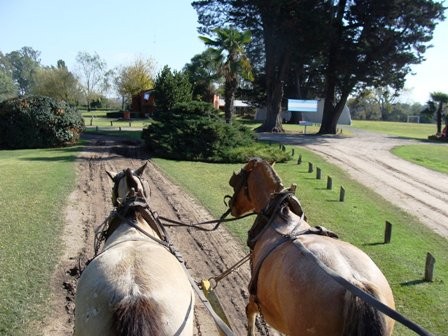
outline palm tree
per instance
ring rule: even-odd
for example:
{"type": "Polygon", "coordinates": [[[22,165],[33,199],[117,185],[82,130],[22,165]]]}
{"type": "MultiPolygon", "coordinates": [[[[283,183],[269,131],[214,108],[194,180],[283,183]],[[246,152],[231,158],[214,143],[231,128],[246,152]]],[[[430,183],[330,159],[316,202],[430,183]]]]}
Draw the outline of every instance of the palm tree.
{"type": "Polygon", "coordinates": [[[432,113],[432,115],[435,111],[436,116],[437,130],[437,134],[441,134],[442,128],[442,116],[445,105],[448,104],[448,94],[440,92],[434,92],[430,94],[431,98],[431,99],[427,104],[428,106],[424,113],[432,113]]]}
{"type": "Polygon", "coordinates": [[[213,30],[217,37],[214,40],[204,36],[199,37],[205,44],[209,46],[213,54],[218,67],[218,73],[224,77],[225,119],[227,123],[231,123],[231,119],[234,112],[234,103],[235,95],[240,77],[249,80],[253,80],[253,76],[249,59],[246,54],[245,47],[251,40],[251,35],[249,31],[241,32],[237,30],[229,28],[220,28],[213,30]]]}

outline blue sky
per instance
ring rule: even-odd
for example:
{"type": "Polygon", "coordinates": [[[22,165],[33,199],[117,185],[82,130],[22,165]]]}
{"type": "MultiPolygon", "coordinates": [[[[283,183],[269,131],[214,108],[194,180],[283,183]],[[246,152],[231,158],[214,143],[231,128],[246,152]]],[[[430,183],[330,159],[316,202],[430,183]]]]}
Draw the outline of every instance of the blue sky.
{"type": "MultiPolygon", "coordinates": [[[[78,0],[74,1],[60,0],[0,0],[0,51],[6,53],[28,46],[41,52],[41,64],[54,66],[59,59],[64,60],[70,69],[74,71],[76,54],[81,51],[92,53],[97,52],[107,63],[110,68],[131,63],[137,57],[152,58],[160,70],[165,64],[179,71],[192,57],[205,49],[204,44],[198,39],[196,13],[190,4],[191,0],[78,0]]],[[[408,76],[406,86],[407,90],[403,95],[403,101],[425,103],[429,98],[429,93],[436,91],[448,92],[448,21],[437,25],[432,43],[435,47],[426,52],[426,62],[413,67],[416,76],[408,76]]]]}

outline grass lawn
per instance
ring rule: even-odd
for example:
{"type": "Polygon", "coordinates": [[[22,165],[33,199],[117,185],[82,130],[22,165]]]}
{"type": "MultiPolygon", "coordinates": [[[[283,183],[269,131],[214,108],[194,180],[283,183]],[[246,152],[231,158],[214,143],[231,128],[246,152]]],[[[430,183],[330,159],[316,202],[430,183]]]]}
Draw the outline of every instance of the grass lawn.
{"type": "Polygon", "coordinates": [[[85,132],[93,134],[101,134],[117,136],[117,137],[130,138],[136,140],[141,140],[141,129],[130,130],[126,129],[121,131],[119,131],[115,128],[108,127],[100,128],[97,132],[96,128],[92,127],[87,127],[85,132]]]}
{"type": "Polygon", "coordinates": [[[400,137],[427,140],[429,135],[435,134],[436,130],[436,125],[434,124],[410,123],[398,122],[376,121],[366,120],[353,120],[352,127],[369,131],[382,133],[386,134],[393,135],[400,137]]]}
{"type": "MultiPolygon", "coordinates": [[[[352,180],[341,170],[325,162],[319,156],[295,146],[295,155],[302,154],[303,162],[300,166],[293,160],[285,164],[276,164],[275,168],[286,186],[294,182],[298,184],[297,194],[312,225],[323,225],[339,233],[341,238],[359,247],[371,256],[383,271],[390,283],[394,292],[398,311],[435,334],[442,335],[447,333],[448,285],[448,260],[447,241],[428,230],[414,218],[400,210],[352,180]],[[436,259],[435,281],[431,283],[422,282],[426,252],[432,253],[436,259]],[[386,220],[393,224],[392,244],[382,244],[384,237],[384,224],[386,220]],[[314,174],[308,174],[307,160],[322,169],[323,179],[317,181],[314,174]],[[346,202],[338,202],[340,184],[346,188],[346,202]],[[326,190],[326,176],[332,175],[334,190],[326,190]]],[[[188,190],[217,218],[226,210],[223,201],[223,196],[233,191],[227,183],[233,171],[238,171],[242,164],[209,164],[194,162],[183,162],[155,159],[155,163],[165,171],[174,181],[188,190]]],[[[226,224],[245,246],[247,231],[253,222],[253,217],[239,221],[226,224]]],[[[413,335],[415,334],[398,323],[394,335],[413,335]]]]}
{"type": "Polygon", "coordinates": [[[61,213],[68,195],[74,187],[75,172],[73,163],[79,147],[58,149],[18,150],[0,150],[0,170],[2,174],[0,181],[0,205],[1,209],[0,222],[0,267],[1,271],[0,284],[0,335],[30,335],[25,327],[31,319],[38,320],[45,315],[50,286],[49,281],[61,251],[61,243],[59,239],[63,222],[63,214],[61,213]]]}
{"type": "Polygon", "coordinates": [[[448,174],[448,143],[437,145],[436,144],[430,145],[415,145],[403,146],[395,147],[392,151],[392,153],[404,159],[417,164],[433,170],[438,171],[442,173],[448,174]]]}

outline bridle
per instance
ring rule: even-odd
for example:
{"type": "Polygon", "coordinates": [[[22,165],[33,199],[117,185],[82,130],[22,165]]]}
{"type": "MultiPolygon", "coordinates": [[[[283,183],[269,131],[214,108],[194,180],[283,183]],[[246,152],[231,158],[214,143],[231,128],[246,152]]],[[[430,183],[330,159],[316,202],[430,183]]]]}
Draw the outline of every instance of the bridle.
{"type": "Polygon", "coordinates": [[[235,197],[243,190],[246,196],[249,200],[251,200],[250,195],[248,189],[248,179],[250,171],[243,169],[242,168],[238,174],[233,173],[229,181],[229,185],[234,188],[234,192],[233,196],[227,195],[224,197],[225,201],[228,199],[228,204],[229,208],[231,208],[235,197]]]}
{"type": "Polygon", "coordinates": [[[145,185],[147,185],[146,181],[140,176],[128,168],[128,169],[122,171],[113,177],[114,187],[113,185],[112,194],[112,199],[114,207],[120,207],[121,203],[118,201],[119,197],[118,196],[118,192],[119,182],[120,182],[122,178],[126,177],[126,174],[130,174],[131,176],[135,177],[139,180],[142,187],[143,193],[143,195],[145,199],[149,197],[150,196],[148,192],[146,190],[145,185]]]}

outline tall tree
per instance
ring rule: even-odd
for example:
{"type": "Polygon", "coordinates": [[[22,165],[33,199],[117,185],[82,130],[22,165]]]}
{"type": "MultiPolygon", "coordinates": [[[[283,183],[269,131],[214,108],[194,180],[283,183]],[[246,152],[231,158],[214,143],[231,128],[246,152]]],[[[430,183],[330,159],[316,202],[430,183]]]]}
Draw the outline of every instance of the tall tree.
{"type": "Polygon", "coordinates": [[[32,85],[33,87],[35,73],[39,69],[40,65],[40,52],[30,47],[24,47],[17,51],[13,51],[9,53],[4,56],[4,63],[7,63],[7,67],[11,73],[12,78],[16,85],[18,89],[18,94],[21,96],[31,93],[32,85]]]}
{"type": "Polygon", "coordinates": [[[368,87],[381,87],[388,86],[397,91],[403,88],[406,76],[411,70],[410,65],[421,63],[437,22],[444,19],[442,4],[427,0],[403,0],[383,1],[361,0],[355,1],[341,0],[334,3],[334,7],[330,13],[330,22],[332,26],[326,64],[324,96],[325,100],[324,113],[319,133],[335,133],[337,122],[347,101],[348,96],[354,91],[368,87]]]}
{"type": "Polygon", "coordinates": [[[90,102],[93,100],[103,92],[106,91],[109,85],[109,80],[112,73],[108,71],[106,62],[95,52],[93,55],[86,52],[79,52],[76,58],[78,65],[78,71],[79,79],[83,88],[88,110],[90,110],[90,102]]]}
{"type": "Polygon", "coordinates": [[[205,36],[200,36],[201,40],[211,48],[215,61],[218,66],[218,73],[224,77],[225,123],[231,123],[231,119],[234,114],[235,107],[234,106],[235,94],[237,89],[240,76],[247,80],[253,80],[253,75],[249,59],[246,54],[245,47],[251,40],[251,35],[249,31],[241,32],[235,29],[229,28],[218,28],[214,30],[216,36],[215,40],[205,36]]]}
{"type": "Polygon", "coordinates": [[[190,63],[187,63],[184,68],[185,73],[189,76],[190,82],[193,87],[193,98],[196,100],[211,102],[216,91],[216,87],[219,82],[219,77],[217,73],[217,66],[211,49],[208,49],[203,52],[194,56],[190,61],[190,63]]]}
{"type": "Polygon", "coordinates": [[[74,75],[67,68],[63,60],[59,60],[57,63],[57,67],[52,66],[50,67],[42,67],[36,72],[34,85],[32,91],[35,94],[51,97],[55,99],[62,100],[72,105],[74,105],[78,103],[81,97],[81,92],[78,81],[74,75]]]}
{"type": "Polygon", "coordinates": [[[0,102],[6,99],[14,97],[17,93],[17,90],[13,80],[9,73],[0,68],[0,102]]]}
{"type": "Polygon", "coordinates": [[[448,94],[441,92],[434,92],[430,94],[431,98],[431,100],[427,103],[427,107],[426,108],[423,112],[424,114],[428,114],[435,115],[436,116],[437,134],[441,134],[442,128],[442,123],[443,113],[447,106],[448,102],[448,94]]]}
{"type": "Polygon", "coordinates": [[[241,29],[257,30],[257,36],[262,36],[264,44],[266,87],[268,114],[267,119],[263,124],[262,130],[269,131],[271,127],[281,131],[280,113],[284,87],[294,70],[300,80],[301,95],[305,95],[303,88],[311,89],[304,84],[312,78],[314,94],[325,98],[325,107],[320,133],[335,133],[337,121],[342,112],[348,97],[352,92],[368,87],[380,87],[388,85],[397,91],[403,87],[405,77],[410,71],[410,65],[420,63],[432,37],[432,33],[438,21],[443,19],[443,5],[432,0],[346,0],[324,1],[297,0],[204,0],[192,2],[199,14],[199,22],[203,25],[213,26],[228,24],[235,24],[241,29]]]}
{"type": "Polygon", "coordinates": [[[138,94],[142,91],[154,88],[155,70],[155,64],[153,60],[149,59],[145,60],[141,58],[137,58],[130,66],[125,66],[118,70],[118,75],[115,79],[115,85],[123,100],[123,104],[127,101],[131,100],[133,96],[138,94]]]}

